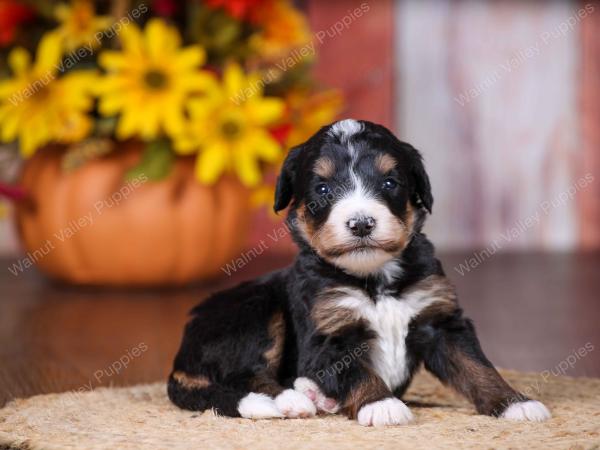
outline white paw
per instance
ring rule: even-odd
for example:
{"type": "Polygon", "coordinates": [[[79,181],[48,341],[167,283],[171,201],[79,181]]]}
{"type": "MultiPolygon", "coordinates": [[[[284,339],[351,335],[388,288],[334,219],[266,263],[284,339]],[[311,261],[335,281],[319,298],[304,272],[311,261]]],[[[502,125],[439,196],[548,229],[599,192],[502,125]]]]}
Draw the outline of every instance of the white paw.
{"type": "Polygon", "coordinates": [[[515,403],[511,405],[504,411],[500,417],[505,419],[517,421],[530,421],[541,422],[550,419],[551,415],[548,409],[539,401],[530,400],[527,401],[515,403]]]}
{"type": "Polygon", "coordinates": [[[311,417],[316,414],[316,408],[312,401],[305,395],[292,389],[286,389],[275,398],[275,403],[278,409],[285,417],[292,418],[300,418],[311,417]]]}
{"type": "Polygon", "coordinates": [[[396,398],[386,398],[386,399],[367,404],[359,410],[357,419],[359,424],[363,426],[376,426],[399,425],[406,424],[413,420],[412,414],[408,407],[400,400],[396,398]]]}
{"type": "Polygon", "coordinates": [[[294,382],[294,389],[312,400],[312,401],[319,411],[334,414],[338,412],[340,408],[339,404],[334,399],[326,397],[315,382],[305,377],[299,377],[294,382]]]}
{"type": "Polygon", "coordinates": [[[238,405],[238,411],[242,417],[252,419],[280,418],[284,416],[278,409],[274,400],[270,397],[264,394],[258,393],[250,393],[241,399],[238,405]]]}

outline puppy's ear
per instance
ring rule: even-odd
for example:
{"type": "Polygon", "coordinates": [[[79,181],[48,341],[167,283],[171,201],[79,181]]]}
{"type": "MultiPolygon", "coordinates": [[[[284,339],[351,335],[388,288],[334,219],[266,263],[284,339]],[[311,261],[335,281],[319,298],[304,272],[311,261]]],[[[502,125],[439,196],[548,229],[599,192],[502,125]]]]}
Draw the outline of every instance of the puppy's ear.
{"type": "Polygon", "coordinates": [[[432,210],[433,200],[429,178],[425,170],[422,158],[418,153],[414,161],[413,166],[411,171],[415,182],[415,194],[416,198],[412,199],[414,204],[421,205],[431,214],[432,210]]]}
{"type": "Polygon", "coordinates": [[[286,208],[292,200],[298,162],[300,152],[303,147],[299,146],[290,150],[283,164],[281,172],[277,180],[275,192],[274,209],[276,213],[286,208]]]}

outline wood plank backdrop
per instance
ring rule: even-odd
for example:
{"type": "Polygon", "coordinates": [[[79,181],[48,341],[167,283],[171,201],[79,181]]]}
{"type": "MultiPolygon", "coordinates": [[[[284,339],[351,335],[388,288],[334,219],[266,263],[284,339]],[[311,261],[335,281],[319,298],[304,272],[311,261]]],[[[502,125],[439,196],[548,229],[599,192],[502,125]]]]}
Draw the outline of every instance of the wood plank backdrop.
{"type": "Polygon", "coordinates": [[[397,132],[423,151],[432,180],[436,202],[427,229],[439,246],[447,248],[477,248],[492,253],[499,250],[598,248],[600,219],[598,202],[600,125],[599,26],[600,7],[598,3],[544,2],[403,1],[396,4],[396,44],[395,55],[397,132]]]}
{"type": "MultiPolygon", "coordinates": [[[[342,116],[368,119],[390,126],[404,139],[422,149],[432,179],[435,199],[434,214],[425,228],[440,249],[475,249],[490,252],[517,249],[553,250],[600,249],[600,2],[516,1],[479,2],[463,0],[418,1],[414,0],[305,0],[300,2],[307,12],[319,56],[315,75],[325,84],[343,89],[348,105],[342,116]],[[360,18],[353,12],[362,8],[360,18]]],[[[260,241],[283,226],[262,212],[257,212],[248,247],[256,247],[260,241]]],[[[14,249],[14,235],[5,225],[0,226],[0,249],[14,249]]],[[[270,244],[270,251],[289,253],[295,250],[287,237],[270,244]]]]}
{"type": "Polygon", "coordinates": [[[581,33],[582,46],[581,55],[581,85],[580,89],[583,157],[582,171],[597,174],[598,181],[589,189],[582,193],[580,205],[580,246],[586,249],[600,247],[600,4],[594,3],[597,12],[582,22],[581,33]]]}

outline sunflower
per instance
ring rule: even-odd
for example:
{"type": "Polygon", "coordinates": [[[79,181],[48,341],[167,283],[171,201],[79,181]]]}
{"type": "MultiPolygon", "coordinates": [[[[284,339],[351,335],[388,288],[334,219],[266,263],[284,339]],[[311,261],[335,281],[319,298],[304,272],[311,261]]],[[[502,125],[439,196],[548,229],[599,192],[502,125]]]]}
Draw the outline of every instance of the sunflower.
{"type": "Polygon", "coordinates": [[[96,16],[93,4],[88,0],[73,0],[70,6],[66,4],[61,4],[56,7],[55,12],[55,16],[60,24],[56,31],[62,38],[65,50],[71,52],[81,47],[85,46],[96,48],[100,45],[100,41],[96,35],[111,26],[112,19],[107,16],[96,16]]]}
{"type": "Polygon", "coordinates": [[[151,19],[143,32],[133,23],[122,29],[120,36],[123,52],[105,51],[99,56],[99,64],[109,72],[99,84],[98,91],[100,97],[99,110],[102,115],[109,116],[120,115],[116,131],[117,138],[124,139],[138,135],[147,141],[159,137],[164,130],[168,136],[180,135],[185,125],[184,102],[194,93],[202,93],[217,85],[213,75],[205,71],[197,70],[205,61],[205,52],[200,46],[191,46],[181,49],[181,38],[176,28],[167,25],[159,19],[151,19]]]}
{"type": "Polygon", "coordinates": [[[196,162],[196,173],[198,180],[206,184],[213,184],[225,171],[233,171],[247,187],[256,187],[261,181],[261,161],[272,163],[278,160],[282,152],[281,145],[270,133],[268,128],[276,123],[285,115],[285,103],[280,98],[263,97],[262,83],[259,75],[255,73],[246,76],[239,65],[231,63],[226,66],[221,87],[204,98],[191,99],[188,106],[191,119],[191,127],[175,141],[175,150],[182,154],[199,152],[196,162]]]}
{"type": "Polygon", "coordinates": [[[91,129],[93,123],[87,114],[93,107],[93,100],[90,86],[93,86],[96,75],[94,71],[74,71],[65,76],[58,77],[58,66],[61,56],[61,38],[55,32],[43,36],[37,51],[36,61],[32,65],[29,53],[21,48],[14,49],[9,56],[9,65],[15,77],[0,83],[0,141],[11,142],[18,139],[21,152],[24,156],[30,156],[38,148],[50,142],[59,142],[64,143],[76,141],[85,137],[91,129]]]}

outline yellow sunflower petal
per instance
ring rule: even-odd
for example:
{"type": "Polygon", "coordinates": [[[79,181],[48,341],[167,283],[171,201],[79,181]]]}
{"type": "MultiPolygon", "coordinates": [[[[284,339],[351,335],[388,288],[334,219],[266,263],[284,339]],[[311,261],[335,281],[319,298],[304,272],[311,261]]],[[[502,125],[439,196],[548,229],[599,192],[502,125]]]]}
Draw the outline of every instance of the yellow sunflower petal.
{"type": "Polygon", "coordinates": [[[249,114],[254,122],[259,125],[269,125],[281,118],[285,110],[285,102],[278,98],[268,97],[270,98],[252,98],[247,102],[245,106],[249,114]]]}
{"type": "Polygon", "coordinates": [[[229,152],[226,145],[218,140],[206,146],[206,147],[198,156],[196,160],[195,171],[196,176],[199,181],[205,184],[211,185],[215,183],[222,174],[227,168],[229,152]]]}
{"type": "Polygon", "coordinates": [[[99,109],[100,113],[104,116],[111,116],[116,114],[123,109],[126,103],[126,99],[125,96],[119,95],[112,96],[106,96],[102,98],[99,104],[99,109]]]}
{"type": "Polygon", "coordinates": [[[244,89],[246,85],[243,72],[241,67],[237,64],[233,63],[230,63],[226,66],[223,77],[223,82],[225,89],[227,97],[236,96],[242,94],[244,89]]]}
{"type": "Polygon", "coordinates": [[[177,69],[189,69],[201,66],[203,63],[204,65],[206,55],[204,50],[199,46],[189,46],[179,52],[175,57],[172,63],[177,69]]]}
{"type": "Polygon", "coordinates": [[[114,51],[103,51],[99,56],[98,62],[101,66],[109,71],[120,70],[124,69],[130,66],[131,62],[126,57],[123,53],[118,52],[114,51]]]}
{"type": "Polygon", "coordinates": [[[140,30],[136,24],[130,23],[125,26],[122,30],[120,35],[120,39],[122,43],[124,51],[127,53],[131,52],[133,54],[137,56],[141,56],[145,54],[143,36],[140,30]]]}
{"type": "Polygon", "coordinates": [[[55,73],[58,69],[58,65],[62,55],[62,38],[57,32],[49,32],[44,35],[41,40],[37,50],[35,66],[35,70],[38,75],[42,76],[48,73],[55,73]]]}
{"type": "Polygon", "coordinates": [[[19,145],[21,153],[25,158],[32,156],[36,149],[43,145],[47,142],[46,136],[44,136],[43,132],[39,130],[35,131],[32,130],[31,132],[24,132],[20,133],[19,138],[19,145]]]}
{"type": "Polygon", "coordinates": [[[201,97],[191,99],[188,103],[188,109],[193,119],[197,121],[206,120],[215,112],[215,104],[210,99],[201,97]]]}
{"type": "Polygon", "coordinates": [[[144,30],[144,37],[150,58],[160,61],[160,59],[164,53],[164,40],[167,34],[167,26],[159,19],[151,19],[146,26],[144,30]]]}
{"type": "Polygon", "coordinates": [[[167,26],[163,38],[163,47],[166,52],[174,52],[178,50],[182,43],[180,34],[176,27],[172,26],[167,26]]]}
{"type": "Polygon", "coordinates": [[[132,137],[139,129],[139,118],[140,116],[133,111],[125,111],[121,117],[118,123],[116,130],[116,134],[117,138],[123,140],[132,137]]]}
{"type": "Polygon", "coordinates": [[[21,76],[27,71],[30,66],[31,62],[31,57],[28,51],[20,47],[18,47],[11,51],[8,59],[8,63],[11,69],[16,76],[21,76]]]}
{"type": "Polygon", "coordinates": [[[188,130],[184,130],[182,133],[174,137],[173,142],[174,143],[173,147],[176,153],[183,155],[189,155],[197,152],[199,148],[198,141],[193,133],[188,130]]]}
{"type": "Polygon", "coordinates": [[[271,162],[277,161],[282,151],[281,145],[265,131],[262,130],[255,133],[251,139],[252,147],[256,155],[260,156],[264,161],[271,162]]]}
{"type": "Polygon", "coordinates": [[[163,110],[163,114],[165,126],[165,129],[170,136],[173,137],[180,135],[182,133],[185,126],[185,120],[182,109],[176,105],[171,105],[163,110]]]}
{"type": "Polygon", "coordinates": [[[245,152],[243,148],[235,152],[236,156],[233,161],[236,172],[244,185],[251,187],[258,185],[261,180],[261,172],[258,163],[250,152],[245,152]]]}
{"type": "Polygon", "coordinates": [[[161,109],[162,105],[157,103],[149,102],[144,113],[144,120],[140,124],[140,131],[143,138],[148,140],[153,139],[157,137],[159,133],[161,124],[160,120],[161,114],[161,109]]]}
{"type": "Polygon", "coordinates": [[[12,114],[5,117],[0,124],[0,129],[1,133],[0,137],[3,142],[11,142],[16,139],[18,134],[19,118],[16,114],[12,114]]]}

